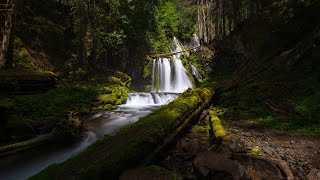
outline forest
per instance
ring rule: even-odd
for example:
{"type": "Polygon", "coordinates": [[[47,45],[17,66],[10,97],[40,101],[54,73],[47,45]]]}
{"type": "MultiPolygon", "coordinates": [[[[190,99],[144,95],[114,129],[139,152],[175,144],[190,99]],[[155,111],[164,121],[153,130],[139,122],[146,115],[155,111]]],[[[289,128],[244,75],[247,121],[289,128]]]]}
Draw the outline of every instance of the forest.
{"type": "Polygon", "coordinates": [[[0,0],[0,179],[9,180],[32,179],[113,179],[129,180],[176,179],[204,180],[209,179],[258,180],[279,179],[320,180],[320,1],[316,0],[0,0]]]}

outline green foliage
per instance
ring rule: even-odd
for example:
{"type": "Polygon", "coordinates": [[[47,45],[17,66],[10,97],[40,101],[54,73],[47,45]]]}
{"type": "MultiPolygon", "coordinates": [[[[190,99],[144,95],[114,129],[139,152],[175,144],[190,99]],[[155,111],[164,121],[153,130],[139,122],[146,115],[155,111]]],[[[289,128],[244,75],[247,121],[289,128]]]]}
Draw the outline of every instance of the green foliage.
{"type": "Polygon", "coordinates": [[[168,52],[169,50],[169,45],[173,36],[176,36],[178,31],[178,24],[177,22],[178,18],[174,3],[173,3],[169,1],[167,2],[162,3],[156,8],[155,12],[156,26],[156,30],[148,33],[149,39],[152,46],[152,49],[154,53],[168,52]]]}
{"type": "Polygon", "coordinates": [[[148,37],[151,44],[153,53],[158,53],[169,52],[169,46],[171,41],[174,36],[180,39],[189,39],[192,35],[192,34],[196,32],[196,11],[197,7],[195,3],[185,1],[169,0],[167,1],[163,1],[156,7],[155,12],[155,30],[149,32],[148,37]]]}
{"type": "Polygon", "coordinates": [[[271,128],[277,126],[278,123],[275,120],[272,116],[268,116],[260,118],[256,121],[261,124],[265,127],[271,128]]]}
{"type": "Polygon", "coordinates": [[[299,124],[309,124],[318,123],[320,122],[319,118],[320,104],[320,93],[318,92],[317,91],[314,95],[302,97],[301,99],[294,103],[294,109],[296,113],[300,116],[300,119],[297,120],[299,124]]]}

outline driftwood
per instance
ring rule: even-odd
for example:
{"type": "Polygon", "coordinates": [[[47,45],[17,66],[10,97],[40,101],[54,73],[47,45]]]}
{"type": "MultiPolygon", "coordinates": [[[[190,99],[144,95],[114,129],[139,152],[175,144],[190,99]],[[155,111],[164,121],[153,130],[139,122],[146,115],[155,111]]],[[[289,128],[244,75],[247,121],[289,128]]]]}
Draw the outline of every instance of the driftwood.
{"type": "Polygon", "coordinates": [[[148,55],[149,57],[155,59],[161,57],[166,57],[174,55],[185,52],[198,49],[202,46],[198,46],[196,47],[185,50],[177,52],[169,53],[158,54],[152,55],[148,55]]]}

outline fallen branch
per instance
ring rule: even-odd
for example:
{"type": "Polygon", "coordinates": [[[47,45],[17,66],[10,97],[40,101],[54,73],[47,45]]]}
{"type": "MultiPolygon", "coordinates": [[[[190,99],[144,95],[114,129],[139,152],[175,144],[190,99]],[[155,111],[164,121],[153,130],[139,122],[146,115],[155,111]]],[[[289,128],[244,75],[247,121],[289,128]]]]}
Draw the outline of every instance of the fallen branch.
{"type": "Polygon", "coordinates": [[[202,46],[199,46],[185,50],[177,52],[169,53],[160,54],[152,55],[148,55],[149,57],[155,59],[161,57],[166,57],[174,55],[185,52],[197,49],[201,47],[202,46]]]}

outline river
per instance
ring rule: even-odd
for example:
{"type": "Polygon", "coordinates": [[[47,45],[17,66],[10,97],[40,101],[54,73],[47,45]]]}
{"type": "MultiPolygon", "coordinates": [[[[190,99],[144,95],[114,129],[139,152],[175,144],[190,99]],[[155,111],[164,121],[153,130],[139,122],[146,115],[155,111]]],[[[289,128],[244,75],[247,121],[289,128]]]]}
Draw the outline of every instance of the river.
{"type": "Polygon", "coordinates": [[[0,159],[0,180],[16,180],[25,179],[39,172],[49,165],[62,162],[82,151],[99,139],[106,135],[111,135],[118,131],[121,127],[138,121],[140,117],[146,116],[161,106],[160,104],[154,105],[124,104],[126,105],[120,105],[116,110],[97,113],[88,118],[86,122],[87,122],[89,129],[84,138],[81,142],[70,147],[60,147],[56,145],[50,145],[42,146],[6,157],[0,159]]]}

